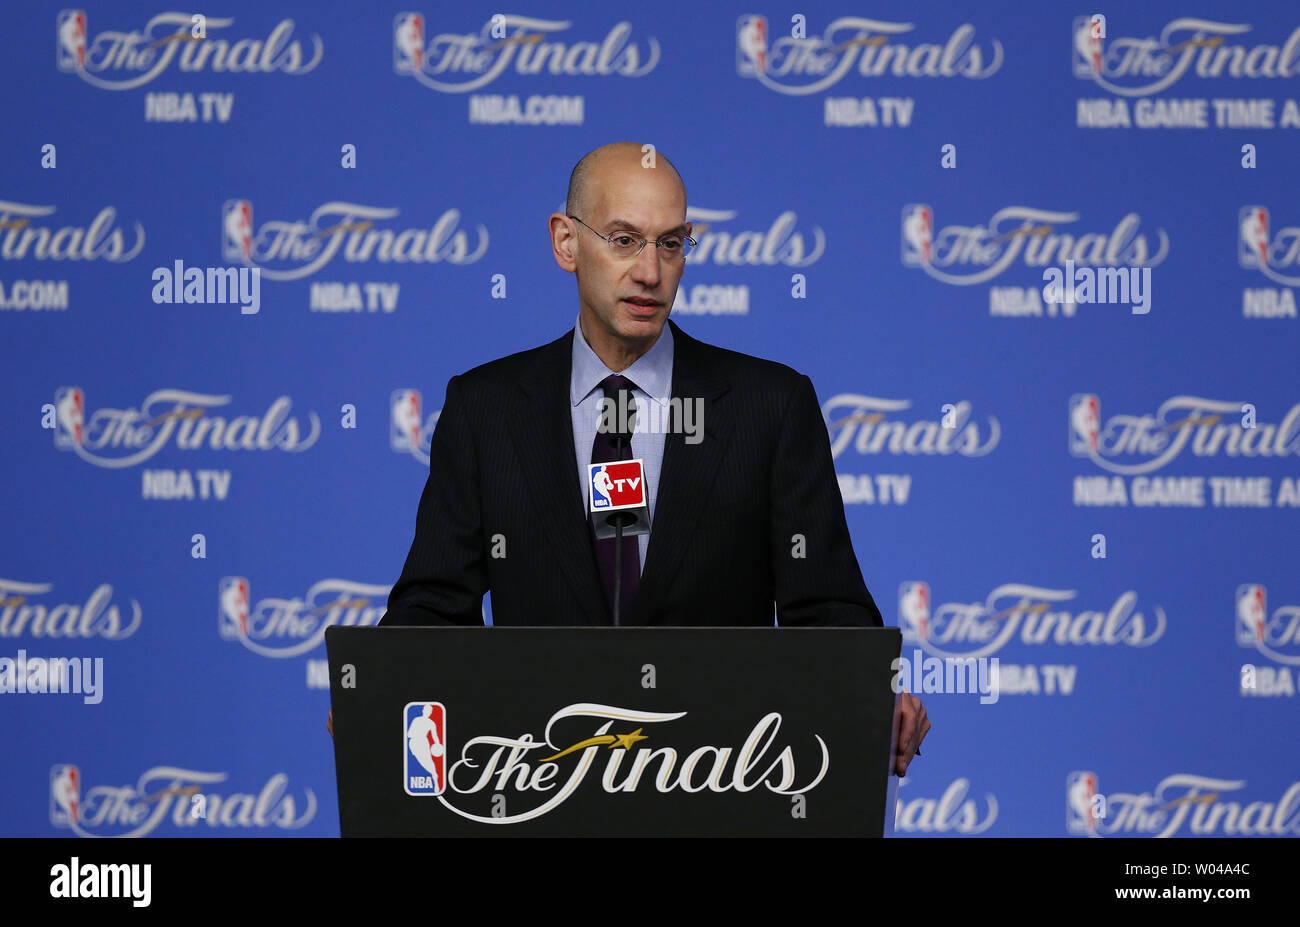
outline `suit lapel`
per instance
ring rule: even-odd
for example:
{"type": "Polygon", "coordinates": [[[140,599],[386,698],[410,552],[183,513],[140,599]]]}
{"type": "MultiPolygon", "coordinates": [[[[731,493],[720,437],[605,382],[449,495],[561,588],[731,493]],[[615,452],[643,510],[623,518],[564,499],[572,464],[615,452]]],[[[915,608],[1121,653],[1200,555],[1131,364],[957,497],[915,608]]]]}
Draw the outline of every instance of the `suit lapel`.
{"type": "MultiPolygon", "coordinates": [[[[573,330],[540,350],[536,361],[518,382],[524,397],[513,418],[513,439],[536,514],[545,525],[565,575],[584,606],[584,615],[571,618],[576,624],[609,625],[604,590],[592,549],[584,499],[577,481],[569,397],[573,330]]],[[[664,456],[645,566],[637,595],[622,623],[643,626],[668,591],[681,565],[702,508],[706,507],[732,430],[732,411],[723,399],[730,384],[711,369],[706,347],[686,334],[670,320],[675,341],[671,396],[684,403],[703,399],[703,440],[689,445],[676,417],[665,439],[664,456]]]]}
{"type": "Polygon", "coordinates": [[[704,406],[702,441],[689,445],[677,421],[665,437],[664,456],[645,566],[636,597],[623,623],[646,625],[656,604],[664,598],[681,564],[701,511],[707,504],[732,428],[731,410],[722,398],[729,388],[727,381],[711,369],[704,345],[684,333],[670,319],[674,340],[674,356],[671,396],[685,403],[702,398],[704,406]]]}
{"type": "Polygon", "coordinates": [[[535,363],[518,384],[526,397],[514,416],[513,437],[537,516],[545,526],[565,575],[584,607],[584,615],[563,619],[574,623],[601,625],[610,624],[605,608],[605,597],[590,539],[584,501],[578,484],[569,396],[573,330],[542,349],[535,363]]]}

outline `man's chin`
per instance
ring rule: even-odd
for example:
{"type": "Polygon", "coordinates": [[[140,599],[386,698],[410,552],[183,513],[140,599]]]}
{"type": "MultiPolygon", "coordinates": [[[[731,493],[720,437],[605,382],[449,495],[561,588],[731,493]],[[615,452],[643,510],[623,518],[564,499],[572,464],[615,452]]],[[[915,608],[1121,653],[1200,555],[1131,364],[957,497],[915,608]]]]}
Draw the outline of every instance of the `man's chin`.
{"type": "Polygon", "coordinates": [[[620,325],[621,333],[626,337],[640,339],[657,336],[661,332],[667,318],[667,314],[661,306],[654,307],[653,312],[648,313],[630,308],[632,304],[620,303],[620,325]]]}

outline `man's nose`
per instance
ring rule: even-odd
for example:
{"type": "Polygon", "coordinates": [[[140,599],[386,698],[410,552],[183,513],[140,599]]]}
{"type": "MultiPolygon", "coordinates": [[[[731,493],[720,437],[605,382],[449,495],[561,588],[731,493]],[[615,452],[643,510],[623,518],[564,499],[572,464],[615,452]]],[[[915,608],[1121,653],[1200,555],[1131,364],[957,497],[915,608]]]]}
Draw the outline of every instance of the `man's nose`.
{"type": "Polygon", "coordinates": [[[632,274],[633,279],[640,284],[653,288],[659,284],[662,271],[659,255],[659,249],[653,241],[647,241],[644,247],[635,259],[632,274]]]}

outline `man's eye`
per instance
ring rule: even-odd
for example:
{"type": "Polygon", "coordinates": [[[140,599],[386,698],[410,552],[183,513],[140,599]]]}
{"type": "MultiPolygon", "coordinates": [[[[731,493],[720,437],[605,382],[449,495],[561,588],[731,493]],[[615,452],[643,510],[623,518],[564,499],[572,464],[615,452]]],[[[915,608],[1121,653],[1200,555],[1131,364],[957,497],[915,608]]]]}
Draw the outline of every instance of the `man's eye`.
{"type": "Polygon", "coordinates": [[[620,235],[613,239],[615,243],[623,247],[629,246],[635,241],[630,236],[624,235],[620,235]]]}
{"type": "Polygon", "coordinates": [[[680,249],[682,245],[682,240],[675,238],[662,239],[660,245],[666,248],[670,251],[680,249]]]}

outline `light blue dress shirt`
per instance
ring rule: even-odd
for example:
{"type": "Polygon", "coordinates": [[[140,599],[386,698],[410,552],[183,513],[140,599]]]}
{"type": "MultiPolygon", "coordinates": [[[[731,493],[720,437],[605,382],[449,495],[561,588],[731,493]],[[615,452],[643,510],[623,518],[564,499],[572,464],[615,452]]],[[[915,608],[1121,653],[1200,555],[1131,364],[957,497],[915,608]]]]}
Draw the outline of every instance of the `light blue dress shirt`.
{"type": "MultiPolygon", "coordinates": [[[[671,328],[665,323],[660,336],[650,350],[621,373],[635,385],[633,396],[639,410],[631,442],[632,456],[643,460],[650,518],[653,525],[659,478],[662,466],[672,378],[674,350],[671,328]],[[653,428],[655,421],[662,427],[653,428]]],[[[586,341],[579,324],[575,323],[572,356],[570,389],[572,426],[578,479],[585,513],[589,508],[587,473],[600,416],[600,401],[605,395],[599,383],[615,372],[608,369],[586,341]]],[[[640,561],[643,571],[650,534],[637,536],[640,561]]]]}

